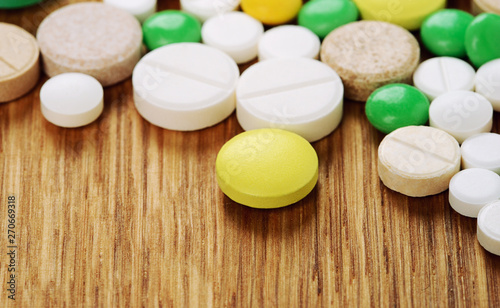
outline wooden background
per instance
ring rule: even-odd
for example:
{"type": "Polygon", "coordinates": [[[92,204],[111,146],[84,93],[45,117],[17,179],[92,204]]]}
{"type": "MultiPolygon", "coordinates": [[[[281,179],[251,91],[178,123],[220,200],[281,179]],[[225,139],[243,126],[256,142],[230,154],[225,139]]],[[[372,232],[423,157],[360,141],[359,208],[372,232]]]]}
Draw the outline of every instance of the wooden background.
{"type": "MultiPolygon", "coordinates": [[[[217,186],[214,167],[217,152],[225,142],[242,131],[234,115],[217,126],[196,132],[173,132],[153,126],[141,118],[133,106],[131,79],[105,89],[105,109],[98,121],[83,128],[67,129],[54,126],[43,118],[39,105],[39,89],[46,79],[45,75],[34,90],[17,101],[0,105],[0,239],[0,307],[13,303],[7,299],[7,195],[14,192],[18,198],[17,307],[67,306],[131,307],[146,306],[176,307],[193,306],[418,306],[465,306],[500,307],[500,258],[484,251],[476,240],[476,220],[460,216],[449,207],[447,192],[428,198],[409,198],[385,188],[379,180],[376,169],[377,147],[383,136],[370,126],[364,115],[364,104],[346,101],[344,118],[340,127],[328,137],[313,144],[320,157],[319,184],[308,197],[293,206],[276,210],[257,210],[238,205],[224,196],[217,186]]],[[[46,14],[74,0],[50,0],[26,9],[0,12],[0,20],[20,25],[33,33],[46,14]]],[[[178,8],[178,1],[160,1],[159,9],[178,8]]],[[[449,6],[469,9],[470,1],[449,1],[449,6]]],[[[500,133],[500,116],[496,112],[494,130],[500,133]]]]}

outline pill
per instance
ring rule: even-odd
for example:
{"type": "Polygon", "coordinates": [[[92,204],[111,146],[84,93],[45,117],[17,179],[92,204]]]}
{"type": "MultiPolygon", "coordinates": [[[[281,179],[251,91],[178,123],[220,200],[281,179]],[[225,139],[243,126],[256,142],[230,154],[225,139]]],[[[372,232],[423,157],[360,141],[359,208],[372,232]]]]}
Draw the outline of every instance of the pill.
{"type": "Polygon", "coordinates": [[[494,201],[483,207],[479,213],[478,218],[477,236],[480,244],[483,248],[493,254],[500,256],[500,200],[498,201],[494,201]]]}
{"type": "Polygon", "coordinates": [[[215,16],[209,19],[204,23],[201,31],[203,43],[221,50],[225,52],[233,58],[236,63],[245,63],[257,57],[259,41],[264,31],[262,23],[254,18],[242,12],[230,12],[215,16]]]}
{"type": "Polygon", "coordinates": [[[301,57],[317,59],[319,55],[320,45],[321,44],[319,38],[311,31],[303,27],[294,25],[284,25],[275,27],[265,32],[258,44],[258,51],[259,61],[261,61],[273,58],[294,58],[301,57]]]}
{"type": "Polygon", "coordinates": [[[24,95],[35,86],[39,78],[40,73],[39,64],[39,51],[38,46],[34,37],[23,29],[15,25],[0,22],[0,55],[0,103],[14,100],[24,95]]]}
{"type": "Polygon", "coordinates": [[[65,127],[78,127],[86,125],[97,119],[103,111],[103,89],[101,84],[93,77],[80,73],[64,73],[51,78],[45,82],[40,91],[40,98],[42,114],[50,122],[58,126],[65,127]]]}
{"type": "Polygon", "coordinates": [[[128,12],[133,15],[142,23],[149,17],[156,12],[157,2],[156,0],[104,0],[104,3],[120,8],[128,12]]]}
{"type": "Polygon", "coordinates": [[[465,34],[468,27],[472,22],[474,18],[472,15],[464,11],[455,9],[444,9],[433,14],[426,18],[421,27],[421,39],[427,49],[437,56],[445,56],[462,58],[466,56],[465,43],[465,34]]]}
{"type": "Polygon", "coordinates": [[[426,94],[429,99],[433,100],[440,95],[451,91],[462,90],[473,91],[475,86],[475,70],[470,64],[460,59],[449,57],[436,57],[422,62],[417,68],[413,77],[414,85],[419,89],[426,94]]]}
{"type": "Polygon", "coordinates": [[[228,12],[236,10],[240,4],[240,0],[181,0],[180,3],[182,10],[191,14],[196,17],[203,22],[212,17],[228,12]]]}
{"type": "Polygon", "coordinates": [[[390,84],[382,87],[378,89],[369,97],[365,106],[365,112],[368,119],[373,126],[380,131],[387,134],[399,128],[407,126],[423,125],[427,123],[429,115],[429,101],[423,93],[414,87],[404,84],[390,84]]]}
{"type": "Polygon", "coordinates": [[[379,0],[354,0],[361,14],[361,17],[366,20],[376,20],[388,22],[396,24],[410,30],[418,30],[425,18],[434,12],[445,7],[446,3],[446,0],[402,0],[395,1],[379,0]]]}
{"type": "Polygon", "coordinates": [[[344,82],[346,98],[358,101],[365,101],[374,90],[384,85],[394,83],[410,83],[414,72],[420,60],[420,47],[414,36],[406,30],[398,26],[383,22],[375,21],[361,21],[347,24],[332,31],[324,40],[321,49],[321,60],[333,68],[340,76],[344,82]]]}
{"type": "Polygon", "coordinates": [[[482,95],[489,100],[493,107],[495,111],[500,112],[500,59],[496,59],[486,63],[480,67],[476,74],[475,84],[476,92],[482,95]]]}
{"type": "Polygon", "coordinates": [[[461,143],[470,136],[480,133],[486,132],[490,132],[492,128],[493,114],[493,110],[491,104],[482,95],[468,91],[454,91],[443,94],[432,101],[429,111],[429,118],[430,126],[444,130],[457,139],[458,142],[461,143]]]}
{"type": "Polygon", "coordinates": [[[171,130],[188,131],[196,130],[215,125],[226,118],[235,110],[235,90],[239,75],[239,70],[234,60],[224,53],[212,47],[197,43],[177,43],[158,48],[144,56],[135,68],[132,79],[135,105],[139,114],[152,124],[171,130]]]}
{"type": "Polygon", "coordinates": [[[154,14],[145,21],[142,27],[144,35],[144,42],[149,51],[169,44],[185,42],[201,42],[201,23],[193,16],[187,13],[176,10],[166,10],[154,14]]]}
{"type": "Polygon", "coordinates": [[[481,134],[473,135],[465,140],[461,146],[462,156],[462,168],[466,169],[471,168],[480,168],[487,169],[500,174],[500,135],[493,133],[483,133],[481,134]]]}
{"type": "Polygon", "coordinates": [[[241,9],[246,13],[261,21],[263,23],[269,25],[277,25],[286,23],[296,17],[302,5],[302,0],[241,0],[241,9]]]}
{"type": "Polygon", "coordinates": [[[493,201],[500,199],[500,176],[497,174],[489,170],[477,168],[472,168],[463,170],[456,174],[451,180],[449,186],[449,202],[452,208],[461,215],[468,217],[476,218],[480,210],[487,204],[493,201]]]}
{"type": "Polygon", "coordinates": [[[384,184],[390,189],[412,197],[423,197],[440,193],[448,189],[449,180],[460,170],[460,149],[456,140],[444,131],[426,126],[408,126],[396,130],[384,138],[378,149],[378,170],[380,178],[384,184]]]}
{"type": "Polygon", "coordinates": [[[45,73],[50,77],[67,72],[79,72],[93,76],[105,87],[119,82],[127,78],[131,75],[135,65],[141,57],[142,39],[142,31],[139,23],[132,15],[118,8],[101,3],[91,2],[85,2],[65,6],[53,12],[44,19],[37,32],[37,38],[41,51],[45,73]]]}
{"type": "Polygon", "coordinates": [[[338,0],[334,1],[328,0],[316,0],[314,1],[310,1],[304,4],[299,13],[298,18],[298,24],[303,27],[307,28],[313,32],[322,39],[328,35],[332,31],[338,27],[357,20],[359,16],[359,12],[355,4],[350,0],[338,0]]]}
{"type": "Polygon", "coordinates": [[[472,3],[472,12],[476,15],[481,14],[479,13],[487,12],[491,13],[500,14],[500,2],[497,1],[499,0],[473,0],[472,3]]]}
{"type": "Polygon", "coordinates": [[[217,181],[223,193],[236,202],[250,207],[268,209],[283,207],[298,202],[309,194],[316,184],[318,177],[318,157],[314,149],[305,139],[294,133],[278,129],[259,129],[242,133],[234,137],[223,146],[217,155],[216,166],[217,181]]]}
{"type": "Polygon", "coordinates": [[[237,103],[237,119],[244,130],[251,130],[261,128],[278,128],[288,130],[298,134],[311,142],[321,139],[332,132],[339,124],[342,118],[343,102],[343,87],[339,76],[328,66],[316,60],[304,58],[276,58],[254,64],[242,74],[236,91],[237,103]]]}
{"type": "Polygon", "coordinates": [[[495,59],[500,58],[500,44],[498,44],[498,34],[500,31],[500,15],[489,13],[484,13],[477,16],[469,26],[466,32],[465,41],[466,51],[469,58],[476,67],[479,67],[488,62],[495,59]]]}
{"type": "Polygon", "coordinates": [[[32,5],[36,4],[41,2],[43,0],[2,0],[0,3],[0,9],[15,9],[32,5]]]}

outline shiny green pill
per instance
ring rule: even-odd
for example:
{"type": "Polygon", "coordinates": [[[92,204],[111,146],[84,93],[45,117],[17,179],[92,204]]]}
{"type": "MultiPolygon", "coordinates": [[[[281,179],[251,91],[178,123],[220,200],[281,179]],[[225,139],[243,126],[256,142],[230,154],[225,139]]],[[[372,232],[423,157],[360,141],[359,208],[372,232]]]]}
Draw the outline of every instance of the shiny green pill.
{"type": "Polygon", "coordinates": [[[500,58],[500,45],[499,41],[500,25],[500,15],[489,13],[484,13],[477,16],[467,29],[465,39],[466,51],[472,63],[477,67],[479,67],[488,62],[495,59],[500,58]]]}
{"type": "Polygon", "coordinates": [[[155,14],[148,18],[144,23],[142,27],[144,38],[144,43],[150,51],[168,44],[184,42],[200,42],[201,38],[201,23],[194,17],[187,13],[175,10],[166,10],[155,14]]]}
{"type": "Polygon", "coordinates": [[[465,35],[468,27],[474,19],[472,15],[464,11],[453,9],[443,9],[427,17],[421,27],[421,35],[422,41],[428,50],[438,56],[445,56],[462,58],[466,56],[465,41],[465,35]]]}
{"type": "Polygon", "coordinates": [[[386,134],[390,133],[398,128],[415,125],[424,125],[428,121],[430,104],[428,98],[421,91],[414,87],[404,84],[391,84],[382,87],[373,92],[367,101],[365,108],[366,115],[370,123],[378,130],[386,134]]]}

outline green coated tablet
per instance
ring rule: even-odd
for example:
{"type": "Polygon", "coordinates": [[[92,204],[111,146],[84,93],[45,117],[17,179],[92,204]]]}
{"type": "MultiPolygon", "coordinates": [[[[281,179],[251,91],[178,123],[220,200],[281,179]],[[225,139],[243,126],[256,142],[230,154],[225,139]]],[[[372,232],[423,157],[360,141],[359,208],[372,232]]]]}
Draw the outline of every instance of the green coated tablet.
{"type": "Polygon", "coordinates": [[[495,59],[500,58],[500,46],[498,36],[499,31],[500,33],[500,15],[489,13],[484,13],[477,16],[467,29],[465,39],[465,43],[467,54],[473,64],[477,67],[479,67],[488,62],[495,59]]]}
{"type": "Polygon", "coordinates": [[[245,132],[234,137],[223,146],[217,156],[216,163],[217,180],[221,189],[229,198],[238,203],[251,207],[264,209],[279,208],[298,202],[309,194],[316,184],[318,177],[318,157],[315,150],[307,140],[294,133],[278,129],[258,129],[245,132]]]}
{"type": "Polygon", "coordinates": [[[415,125],[423,125],[428,121],[430,104],[428,98],[421,91],[414,87],[404,84],[391,84],[380,88],[374,92],[368,99],[365,107],[366,115],[371,124],[380,131],[387,134],[399,128],[415,125]]]}
{"type": "Polygon", "coordinates": [[[15,9],[19,8],[33,5],[42,2],[42,0],[1,0],[0,3],[0,9],[15,9]]]}
{"type": "Polygon", "coordinates": [[[142,26],[144,38],[144,42],[147,48],[151,50],[173,43],[190,42],[200,42],[201,38],[201,23],[193,16],[187,13],[176,10],[165,10],[167,11],[158,12],[147,19],[142,26]]]}

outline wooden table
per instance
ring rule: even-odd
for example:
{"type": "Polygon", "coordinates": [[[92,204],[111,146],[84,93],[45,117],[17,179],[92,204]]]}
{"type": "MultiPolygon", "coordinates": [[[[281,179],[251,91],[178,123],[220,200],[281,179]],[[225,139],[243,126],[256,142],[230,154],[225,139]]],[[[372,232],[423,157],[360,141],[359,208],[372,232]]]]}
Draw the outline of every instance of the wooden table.
{"type": "MultiPolygon", "coordinates": [[[[298,204],[279,210],[257,210],[236,204],[223,195],[217,186],[214,165],[218,151],[225,142],[242,131],[234,114],[217,126],[196,132],[174,132],[155,127],[141,118],[134,107],[131,79],[106,89],[104,114],[94,123],[83,128],[67,129],[56,127],[43,118],[39,105],[39,88],[48,78],[44,76],[34,90],[17,101],[0,105],[0,196],[2,205],[0,213],[0,307],[15,303],[8,299],[7,200],[12,192],[17,198],[16,304],[21,307],[64,306],[136,307],[141,306],[179,307],[190,306],[414,306],[418,307],[439,306],[500,307],[500,258],[484,251],[476,240],[476,220],[460,216],[448,205],[447,192],[427,198],[410,198],[384,188],[377,175],[377,147],[383,137],[366,120],[363,103],[346,101],[344,118],[340,127],[328,137],[313,144],[319,155],[320,167],[318,184],[311,194],[298,204]]],[[[43,17],[58,7],[77,1],[50,0],[26,9],[0,12],[0,20],[20,25],[34,34],[43,17]]],[[[178,8],[178,1],[159,1],[159,9],[178,8]]],[[[449,6],[469,10],[470,1],[450,1],[449,6]]],[[[496,112],[494,130],[500,133],[500,116],[496,112]]]]}

